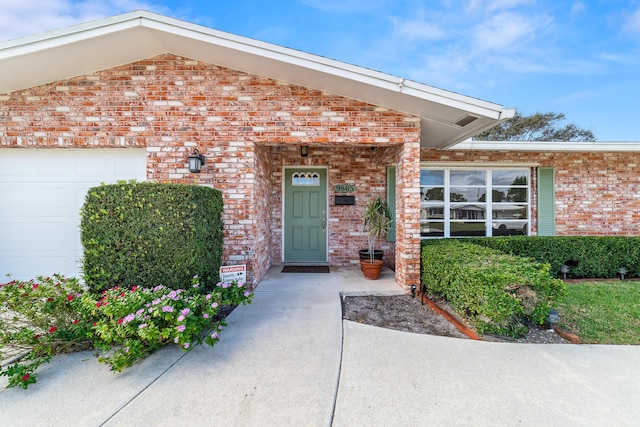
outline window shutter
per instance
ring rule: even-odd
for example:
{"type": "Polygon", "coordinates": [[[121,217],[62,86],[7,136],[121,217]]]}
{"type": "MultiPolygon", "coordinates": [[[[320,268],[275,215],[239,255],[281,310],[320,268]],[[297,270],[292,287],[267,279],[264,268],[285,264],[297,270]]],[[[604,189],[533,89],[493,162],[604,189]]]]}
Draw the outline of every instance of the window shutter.
{"type": "Polygon", "coordinates": [[[555,236],[555,189],[554,168],[538,168],[538,198],[537,202],[538,206],[538,230],[537,234],[540,236],[555,236]]]}
{"type": "Polygon", "coordinates": [[[387,203],[391,212],[392,218],[392,222],[389,231],[386,236],[387,241],[392,242],[396,240],[396,166],[387,166],[387,186],[386,191],[387,199],[387,203]]]}

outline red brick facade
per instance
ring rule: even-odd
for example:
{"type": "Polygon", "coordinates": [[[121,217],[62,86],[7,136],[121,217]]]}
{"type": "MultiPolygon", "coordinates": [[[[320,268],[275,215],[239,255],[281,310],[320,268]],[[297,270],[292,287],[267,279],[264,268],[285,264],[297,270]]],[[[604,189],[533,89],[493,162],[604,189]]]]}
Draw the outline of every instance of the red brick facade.
{"type": "MultiPolygon", "coordinates": [[[[164,55],[119,67],[0,96],[0,147],[77,148],[106,147],[147,147],[147,179],[162,182],[198,183],[222,190],[224,198],[225,248],[223,264],[247,264],[250,282],[257,283],[271,265],[281,264],[283,249],[282,177],[286,167],[309,166],[325,168],[328,173],[328,261],[335,266],[357,265],[359,249],[367,247],[362,229],[361,216],[368,199],[374,195],[386,196],[386,166],[396,166],[396,242],[377,242],[385,250],[386,264],[395,267],[397,282],[403,286],[419,283],[419,162],[442,162],[466,164],[519,163],[556,168],[556,234],[561,235],[640,235],[640,153],[512,152],[420,150],[420,118],[311,89],[171,55],[164,55]],[[334,206],[334,184],[354,184],[356,206],[334,206]],[[201,174],[188,173],[186,158],[195,147],[208,159],[201,174]],[[309,156],[302,159],[298,148],[308,144],[309,156]]],[[[535,166],[532,170],[532,234],[536,232],[535,166]]]]}
{"type": "MultiPolygon", "coordinates": [[[[369,195],[386,195],[386,166],[397,166],[397,180],[402,189],[397,194],[398,215],[403,221],[418,217],[419,199],[417,194],[420,121],[412,116],[322,92],[171,55],[164,55],[118,67],[0,96],[0,147],[84,148],[97,147],[147,147],[147,179],[162,182],[198,183],[222,190],[224,199],[225,251],[223,263],[247,264],[250,282],[257,283],[271,265],[282,261],[282,175],[284,167],[300,165],[325,167],[328,171],[329,199],[328,227],[329,237],[328,256],[330,265],[351,265],[357,263],[357,250],[367,246],[360,219],[369,195]],[[355,184],[356,206],[333,206],[333,184],[355,184]],[[186,158],[195,147],[207,157],[201,174],[188,173],[186,158]],[[300,158],[299,145],[309,145],[310,157],[300,158]]],[[[404,286],[418,281],[419,271],[417,223],[398,221],[397,244],[382,242],[390,265],[395,264],[398,283],[404,286]]]]}

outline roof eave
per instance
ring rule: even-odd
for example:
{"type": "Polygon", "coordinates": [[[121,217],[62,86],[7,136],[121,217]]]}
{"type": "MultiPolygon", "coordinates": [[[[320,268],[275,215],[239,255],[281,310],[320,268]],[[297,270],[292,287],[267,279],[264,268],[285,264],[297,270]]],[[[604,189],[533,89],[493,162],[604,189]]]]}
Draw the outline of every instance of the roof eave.
{"type": "Polygon", "coordinates": [[[547,152],[640,152],[640,142],[605,142],[601,141],[585,142],[559,142],[537,141],[475,141],[467,140],[455,145],[448,147],[449,150],[466,150],[489,151],[512,151],[547,152]]]}
{"type": "Polygon", "coordinates": [[[0,73],[11,77],[0,83],[0,93],[6,93],[101,70],[165,53],[171,53],[234,69],[316,89],[420,117],[423,128],[422,146],[436,148],[448,147],[496,125],[507,116],[502,106],[369,69],[323,57],[219,31],[145,11],[135,11],[120,15],[20,39],[0,43],[0,73]],[[479,118],[465,127],[457,127],[454,123],[466,114],[479,118]],[[82,61],[70,60],[80,57],[82,61]],[[96,45],[102,49],[92,49],[96,45]]]}

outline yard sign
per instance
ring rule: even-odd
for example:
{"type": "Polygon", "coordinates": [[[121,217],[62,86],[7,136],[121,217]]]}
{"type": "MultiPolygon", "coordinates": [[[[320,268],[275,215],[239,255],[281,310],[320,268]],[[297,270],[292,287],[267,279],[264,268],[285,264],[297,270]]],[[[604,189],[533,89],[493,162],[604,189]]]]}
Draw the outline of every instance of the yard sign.
{"type": "Polygon", "coordinates": [[[224,283],[241,282],[246,283],[246,265],[234,265],[232,266],[220,266],[220,280],[224,283]]]}

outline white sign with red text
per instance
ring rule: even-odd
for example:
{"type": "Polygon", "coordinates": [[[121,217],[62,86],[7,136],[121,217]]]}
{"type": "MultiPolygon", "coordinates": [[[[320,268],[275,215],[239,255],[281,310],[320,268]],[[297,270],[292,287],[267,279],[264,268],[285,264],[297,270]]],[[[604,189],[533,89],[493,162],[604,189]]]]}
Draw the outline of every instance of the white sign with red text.
{"type": "Polygon", "coordinates": [[[234,265],[230,266],[220,266],[220,281],[224,283],[241,282],[246,283],[246,265],[234,265]]]}

